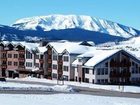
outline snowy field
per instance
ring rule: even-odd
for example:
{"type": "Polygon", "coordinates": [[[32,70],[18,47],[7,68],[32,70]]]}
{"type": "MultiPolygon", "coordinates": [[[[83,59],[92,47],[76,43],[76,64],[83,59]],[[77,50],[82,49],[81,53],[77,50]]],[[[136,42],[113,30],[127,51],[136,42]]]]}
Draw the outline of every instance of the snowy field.
{"type": "Polygon", "coordinates": [[[0,90],[41,90],[49,92],[55,92],[53,91],[60,92],[74,92],[74,89],[71,87],[67,85],[60,85],[50,86],[36,85],[32,84],[34,85],[28,84],[15,83],[5,82],[0,82],[0,90]]]}
{"type": "MultiPolygon", "coordinates": [[[[99,85],[95,84],[83,83],[76,82],[64,81],[64,84],[67,85],[77,86],[84,87],[93,88],[98,89],[102,89],[114,91],[126,92],[139,93],[140,93],[140,87],[136,86],[125,86],[111,85],[99,85]]],[[[27,81],[38,82],[49,83],[53,84],[57,84],[57,81],[55,80],[39,79],[37,78],[33,78],[27,77],[29,78],[18,78],[15,80],[19,81],[17,80],[22,81],[27,81]]],[[[10,78],[9,80],[11,80],[10,78]]]]}
{"type": "Polygon", "coordinates": [[[133,104],[138,105],[140,105],[140,101],[139,99],[129,98],[110,97],[98,96],[85,95],[77,94],[61,94],[45,95],[21,95],[23,94],[18,95],[12,94],[13,95],[9,94],[0,94],[0,105],[135,105],[133,104]]]}

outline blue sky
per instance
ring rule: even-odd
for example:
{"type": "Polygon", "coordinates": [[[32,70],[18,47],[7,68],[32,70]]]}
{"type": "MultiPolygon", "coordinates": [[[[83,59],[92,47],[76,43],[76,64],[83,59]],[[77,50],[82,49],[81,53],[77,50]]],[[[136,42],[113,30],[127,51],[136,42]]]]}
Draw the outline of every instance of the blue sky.
{"type": "Polygon", "coordinates": [[[129,26],[133,27],[137,29],[140,29],[140,0],[1,0],[0,3],[0,24],[9,25],[10,25],[16,21],[18,19],[26,17],[36,16],[54,14],[68,14],[85,15],[89,15],[95,17],[109,20],[123,24],[129,26]]]}

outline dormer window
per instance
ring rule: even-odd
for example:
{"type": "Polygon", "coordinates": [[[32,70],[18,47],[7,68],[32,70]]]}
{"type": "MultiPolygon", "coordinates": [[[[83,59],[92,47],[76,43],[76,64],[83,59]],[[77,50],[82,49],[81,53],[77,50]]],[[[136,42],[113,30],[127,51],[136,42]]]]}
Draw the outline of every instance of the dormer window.
{"type": "Polygon", "coordinates": [[[82,59],[80,58],[79,57],[78,62],[82,62],[82,59]]]}

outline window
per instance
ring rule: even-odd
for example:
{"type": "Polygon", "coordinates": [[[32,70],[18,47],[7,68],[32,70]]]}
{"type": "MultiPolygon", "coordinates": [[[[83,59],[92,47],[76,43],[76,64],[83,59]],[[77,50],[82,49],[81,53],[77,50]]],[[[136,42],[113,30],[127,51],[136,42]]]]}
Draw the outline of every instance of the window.
{"type": "Polygon", "coordinates": [[[53,55],[53,60],[57,60],[57,55],[53,55]]]}
{"type": "Polygon", "coordinates": [[[52,77],[57,79],[57,74],[53,73],[52,72],[52,77]]]}
{"type": "Polygon", "coordinates": [[[98,68],[97,71],[97,75],[100,75],[100,68],[98,68]]]}
{"type": "Polygon", "coordinates": [[[102,80],[99,82],[104,83],[104,79],[100,79],[102,80]]]}
{"type": "Polygon", "coordinates": [[[68,81],[68,76],[64,75],[63,74],[63,79],[67,81],[68,81]]]}
{"type": "Polygon", "coordinates": [[[40,59],[43,59],[43,55],[40,55],[40,59]]]}
{"type": "Polygon", "coordinates": [[[35,66],[38,67],[39,67],[39,63],[35,63],[35,66]]]}
{"type": "Polygon", "coordinates": [[[135,72],[137,75],[138,71],[139,73],[138,68],[136,68],[135,72]]]}
{"type": "Polygon", "coordinates": [[[28,67],[32,67],[32,63],[30,62],[26,62],[26,66],[28,67]]]}
{"type": "Polygon", "coordinates": [[[39,59],[39,55],[36,55],[36,59],[39,59]]]}
{"type": "Polygon", "coordinates": [[[97,82],[100,83],[100,79],[98,79],[97,82]]]}
{"type": "Polygon", "coordinates": [[[135,64],[132,60],[132,66],[136,65],[135,64]]]}
{"type": "Polygon", "coordinates": [[[14,66],[18,66],[18,62],[14,62],[14,66]]]}
{"type": "Polygon", "coordinates": [[[57,70],[57,65],[53,64],[52,66],[54,67],[52,68],[57,70]]]}
{"type": "Polygon", "coordinates": [[[105,65],[105,67],[108,67],[108,62],[106,62],[105,65]]]}
{"type": "Polygon", "coordinates": [[[6,53],[3,53],[2,56],[2,58],[7,58],[6,55],[6,53]]]}
{"type": "Polygon", "coordinates": [[[107,76],[108,72],[108,69],[106,67],[105,69],[105,73],[107,76]]]}
{"type": "Polygon", "coordinates": [[[105,79],[105,83],[108,83],[108,79],[105,79]]]}
{"type": "Polygon", "coordinates": [[[104,75],[104,68],[99,69],[101,70],[101,75],[104,75]]]}
{"type": "Polygon", "coordinates": [[[2,65],[7,65],[7,62],[6,61],[2,61],[2,65]]]}
{"type": "Polygon", "coordinates": [[[89,83],[89,79],[87,78],[85,78],[85,82],[88,83],[89,83]]]}
{"type": "Polygon", "coordinates": [[[26,51],[26,59],[32,59],[32,54],[30,52],[26,51]]]}
{"type": "Polygon", "coordinates": [[[8,65],[12,65],[12,61],[8,61],[8,65]]]}
{"type": "Polygon", "coordinates": [[[89,69],[87,68],[85,68],[85,73],[89,74],[89,69]]]}
{"type": "Polygon", "coordinates": [[[94,68],[92,71],[92,74],[94,74],[94,68]]]}
{"type": "Polygon", "coordinates": [[[135,69],[136,68],[132,67],[132,73],[135,73],[135,69]]]}
{"type": "Polygon", "coordinates": [[[92,81],[93,85],[94,83],[94,78],[92,81]]]}
{"type": "Polygon", "coordinates": [[[63,70],[66,71],[68,71],[69,67],[67,66],[63,66],[63,70]]]}
{"type": "Polygon", "coordinates": [[[68,62],[69,61],[69,57],[68,56],[64,56],[64,61],[68,62]]]}
{"type": "Polygon", "coordinates": [[[42,64],[41,62],[40,67],[43,68],[43,63],[42,64]]]}
{"type": "Polygon", "coordinates": [[[14,54],[14,58],[18,58],[18,54],[14,54]]]}
{"type": "Polygon", "coordinates": [[[12,54],[8,54],[8,58],[12,58],[12,54]]]}
{"type": "Polygon", "coordinates": [[[138,64],[136,64],[135,67],[138,68],[138,64]]]}

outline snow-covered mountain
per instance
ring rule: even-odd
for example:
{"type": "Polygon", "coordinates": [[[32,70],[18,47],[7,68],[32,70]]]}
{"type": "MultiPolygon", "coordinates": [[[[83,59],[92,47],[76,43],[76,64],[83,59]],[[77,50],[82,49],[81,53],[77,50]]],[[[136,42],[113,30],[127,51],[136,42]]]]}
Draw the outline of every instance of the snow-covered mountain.
{"type": "Polygon", "coordinates": [[[81,16],[71,15],[50,15],[46,16],[38,16],[29,18],[25,18],[17,20],[12,26],[18,29],[25,30],[29,30],[27,29],[33,30],[37,30],[39,29],[45,31],[57,30],[72,29],[77,28],[86,30],[90,31],[99,32],[112,35],[115,36],[123,37],[124,38],[128,38],[136,36],[138,36],[140,33],[139,31],[133,28],[129,27],[113,22],[106,20],[95,18],[94,17],[79,15],[81,16]]]}

